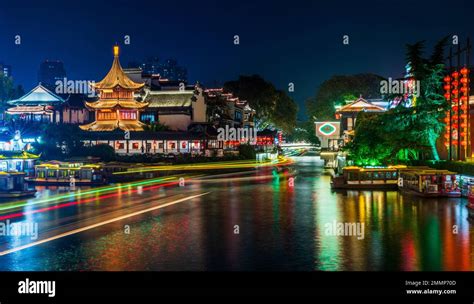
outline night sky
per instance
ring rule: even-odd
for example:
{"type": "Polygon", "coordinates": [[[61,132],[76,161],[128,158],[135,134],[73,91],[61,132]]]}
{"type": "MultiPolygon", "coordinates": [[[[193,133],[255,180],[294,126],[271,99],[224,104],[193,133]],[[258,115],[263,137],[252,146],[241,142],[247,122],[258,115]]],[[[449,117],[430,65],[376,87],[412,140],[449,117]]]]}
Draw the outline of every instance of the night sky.
{"type": "Polygon", "coordinates": [[[40,62],[46,59],[58,59],[63,61],[69,79],[99,80],[106,74],[112,62],[112,46],[117,42],[122,44],[124,35],[131,35],[131,44],[122,47],[121,62],[124,67],[131,61],[140,61],[148,56],[157,56],[163,59],[172,57],[188,69],[189,82],[199,81],[208,86],[237,78],[239,74],[260,74],[281,89],[287,89],[289,81],[295,83],[295,92],[290,94],[300,104],[300,117],[304,117],[304,99],[314,95],[319,85],[334,74],[349,74],[371,72],[387,77],[400,77],[405,63],[405,44],[427,39],[429,47],[443,36],[456,34],[463,40],[474,31],[474,13],[472,1],[456,1],[457,10],[447,1],[325,1],[321,3],[314,1],[219,1],[88,1],[26,1],[0,1],[0,62],[12,65],[15,82],[23,85],[27,91],[37,84],[37,75],[40,62]],[[350,35],[350,43],[347,47],[341,43],[344,34],[350,35]],[[14,37],[17,33],[22,39],[22,45],[14,45],[14,37]],[[233,45],[233,35],[240,35],[240,45],[233,45]]]}

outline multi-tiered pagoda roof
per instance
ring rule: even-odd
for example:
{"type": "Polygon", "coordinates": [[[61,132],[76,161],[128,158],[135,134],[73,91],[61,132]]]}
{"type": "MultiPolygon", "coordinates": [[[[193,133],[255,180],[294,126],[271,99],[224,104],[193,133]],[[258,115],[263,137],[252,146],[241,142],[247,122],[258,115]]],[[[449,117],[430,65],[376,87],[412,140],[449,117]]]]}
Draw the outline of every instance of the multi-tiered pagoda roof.
{"type": "Polygon", "coordinates": [[[135,100],[134,93],[140,90],[146,84],[134,82],[124,72],[119,61],[119,49],[116,45],[114,48],[114,58],[112,66],[107,75],[100,81],[92,85],[98,92],[100,97],[98,101],[92,102],[86,102],[86,106],[90,109],[94,110],[96,114],[96,121],[86,125],[80,126],[81,129],[89,131],[112,131],[116,129],[121,129],[125,131],[142,131],[145,125],[139,121],[139,112],[148,106],[148,103],[135,100]]]}

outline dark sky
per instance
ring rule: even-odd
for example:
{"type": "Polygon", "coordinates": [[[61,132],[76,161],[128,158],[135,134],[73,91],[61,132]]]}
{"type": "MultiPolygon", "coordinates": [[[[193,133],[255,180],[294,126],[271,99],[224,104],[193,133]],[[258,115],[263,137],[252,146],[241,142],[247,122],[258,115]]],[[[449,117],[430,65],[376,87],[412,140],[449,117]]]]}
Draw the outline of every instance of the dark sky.
{"type": "Polygon", "coordinates": [[[123,66],[134,60],[140,60],[148,56],[173,57],[187,68],[190,82],[199,81],[211,87],[214,81],[222,82],[237,78],[239,74],[260,74],[281,89],[287,89],[289,81],[295,83],[295,92],[290,94],[300,104],[300,117],[304,115],[304,99],[315,95],[319,85],[333,75],[372,72],[387,77],[399,77],[404,70],[405,44],[427,39],[429,47],[443,36],[457,34],[463,40],[474,31],[474,5],[468,1],[456,1],[456,11],[449,1],[260,1],[159,1],[88,1],[26,1],[0,1],[0,62],[12,65],[15,81],[29,90],[36,84],[39,65],[43,59],[58,59],[64,62],[69,79],[99,80],[107,73],[112,61],[112,47],[115,42],[123,43],[123,35],[131,35],[131,45],[122,47],[121,61],[123,66]],[[347,47],[341,43],[344,34],[350,35],[350,43],[347,47]],[[233,35],[240,35],[240,46],[233,45],[233,35]],[[21,34],[22,45],[14,45],[14,37],[21,34]]]}

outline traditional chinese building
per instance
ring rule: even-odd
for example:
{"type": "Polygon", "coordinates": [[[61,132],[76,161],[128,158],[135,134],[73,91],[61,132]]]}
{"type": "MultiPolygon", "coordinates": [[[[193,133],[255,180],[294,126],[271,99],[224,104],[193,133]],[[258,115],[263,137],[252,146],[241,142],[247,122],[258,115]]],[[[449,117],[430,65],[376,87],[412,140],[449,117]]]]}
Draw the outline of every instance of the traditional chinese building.
{"type": "Polygon", "coordinates": [[[19,121],[43,123],[66,123],[76,124],[88,122],[89,117],[89,112],[84,106],[84,102],[87,97],[81,94],[55,94],[41,84],[40,84],[18,99],[6,102],[14,107],[6,109],[6,114],[19,121]]]}
{"type": "Polygon", "coordinates": [[[143,88],[144,83],[137,83],[131,80],[124,72],[119,61],[119,48],[117,45],[113,47],[114,53],[114,58],[112,66],[110,70],[103,80],[93,85],[97,91],[99,96],[99,100],[94,102],[86,102],[86,106],[95,112],[95,121],[89,124],[80,126],[81,129],[89,131],[112,131],[118,129],[126,131],[144,131],[144,124],[139,120],[141,111],[147,107],[149,103],[136,101],[134,94],[143,88]]]}
{"type": "Polygon", "coordinates": [[[343,137],[345,142],[349,141],[354,134],[354,130],[357,116],[360,112],[382,112],[386,111],[386,108],[366,100],[361,96],[356,100],[351,102],[341,107],[336,110],[336,119],[340,120],[340,124],[341,134],[343,137]]]}

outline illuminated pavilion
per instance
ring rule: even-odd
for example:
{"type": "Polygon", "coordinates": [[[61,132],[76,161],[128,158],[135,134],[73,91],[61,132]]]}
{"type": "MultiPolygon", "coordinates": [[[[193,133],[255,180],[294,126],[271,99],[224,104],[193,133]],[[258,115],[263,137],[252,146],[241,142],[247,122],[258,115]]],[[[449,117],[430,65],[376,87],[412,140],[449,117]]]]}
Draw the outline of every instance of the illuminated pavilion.
{"type": "Polygon", "coordinates": [[[81,125],[80,128],[87,131],[112,131],[118,129],[126,131],[143,131],[144,124],[139,119],[139,112],[143,111],[149,103],[136,101],[134,97],[134,93],[142,89],[145,84],[132,81],[124,72],[119,61],[119,48],[117,45],[113,47],[114,53],[114,58],[112,66],[110,70],[103,80],[93,85],[97,91],[99,96],[99,100],[94,102],[86,102],[87,107],[95,112],[95,121],[89,124],[81,125]]]}

